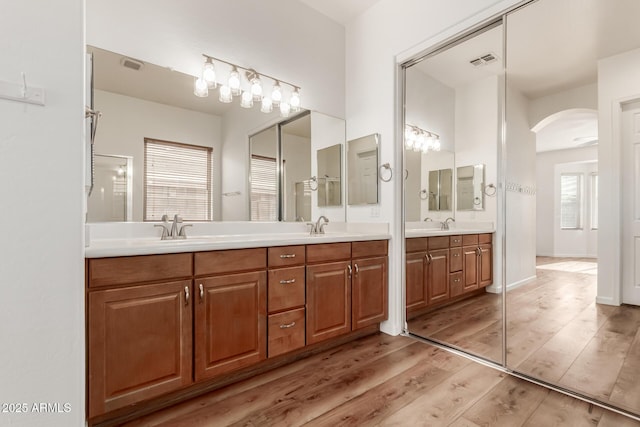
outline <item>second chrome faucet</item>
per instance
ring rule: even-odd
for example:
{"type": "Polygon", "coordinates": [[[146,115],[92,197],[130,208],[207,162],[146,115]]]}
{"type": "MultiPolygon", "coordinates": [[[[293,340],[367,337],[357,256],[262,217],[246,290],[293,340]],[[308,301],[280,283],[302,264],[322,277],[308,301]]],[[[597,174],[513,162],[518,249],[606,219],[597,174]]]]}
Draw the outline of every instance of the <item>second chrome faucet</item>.
{"type": "Polygon", "coordinates": [[[191,224],[185,224],[180,226],[182,223],[182,219],[176,214],[173,219],[171,226],[169,226],[168,217],[166,214],[162,216],[162,224],[154,224],[154,227],[162,227],[161,240],[165,240],[186,239],[187,237],[185,228],[193,226],[191,224]]]}
{"type": "Polygon", "coordinates": [[[310,233],[310,235],[321,234],[325,234],[325,233],[324,229],[325,225],[329,223],[329,219],[325,216],[321,215],[316,222],[317,223],[307,223],[308,226],[311,226],[310,233]]]}

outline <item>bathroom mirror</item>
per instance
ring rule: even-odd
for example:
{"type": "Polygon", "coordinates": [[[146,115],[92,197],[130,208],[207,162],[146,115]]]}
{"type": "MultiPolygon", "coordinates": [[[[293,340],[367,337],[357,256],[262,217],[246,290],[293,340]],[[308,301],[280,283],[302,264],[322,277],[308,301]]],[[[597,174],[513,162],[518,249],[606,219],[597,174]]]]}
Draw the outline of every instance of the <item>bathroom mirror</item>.
{"type": "Polygon", "coordinates": [[[442,211],[443,215],[452,216],[453,212],[453,190],[454,186],[452,172],[455,165],[455,156],[453,151],[446,150],[424,153],[412,150],[405,150],[405,221],[423,221],[428,218],[434,220],[439,219],[438,213],[442,211]],[[441,170],[443,178],[441,187],[441,170]]]}
{"type": "MultiPolygon", "coordinates": [[[[227,104],[219,102],[213,94],[206,99],[193,96],[193,77],[167,68],[87,45],[87,51],[94,54],[94,108],[102,112],[96,135],[95,153],[106,156],[124,156],[130,159],[131,168],[130,202],[128,206],[132,213],[124,221],[144,221],[144,137],[196,146],[211,147],[211,220],[251,220],[251,192],[249,178],[251,159],[249,137],[278,124],[284,124],[304,111],[292,112],[289,118],[280,117],[279,112],[263,113],[255,106],[250,109],[241,108],[237,102],[227,104]]],[[[334,145],[336,141],[344,143],[344,131],[340,139],[336,139],[335,128],[344,128],[344,120],[313,112],[308,120],[314,120],[315,142],[311,137],[308,124],[305,137],[291,124],[283,127],[282,136],[285,140],[282,154],[287,166],[286,182],[279,184],[277,205],[281,207],[281,220],[290,221],[309,215],[309,190],[303,182],[312,176],[312,168],[316,161],[310,147],[325,148],[324,133],[331,133],[334,145]],[[299,145],[285,141],[306,138],[307,144],[299,145]],[[296,215],[296,205],[301,210],[303,205],[307,205],[305,215],[296,215]]],[[[93,202],[92,198],[100,198],[99,192],[94,192],[89,199],[88,222],[105,221],[113,217],[109,213],[117,207],[93,202]]],[[[331,220],[345,220],[345,208],[341,212],[332,209],[331,220]]]]}
{"type": "Polygon", "coordinates": [[[378,180],[378,147],[380,138],[379,134],[373,134],[363,137],[347,141],[347,161],[348,201],[348,205],[360,205],[377,204],[379,199],[378,180]]]}
{"type": "Polygon", "coordinates": [[[318,174],[317,181],[318,203],[318,207],[335,206],[339,206],[342,204],[341,195],[342,144],[337,144],[332,146],[318,150],[317,153],[317,160],[318,174]]]}
{"type": "Polygon", "coordinates": [[[456,209],[460,211],[473,211],[484,210],[484,189],[485,185],[484,180],[484,173],[485,167],[482,163],[474,165],[458,167],[456,171],[457,182],[456,187],[456,209]]]}
{"type": "MultiPolygon", "coordinates": [[[[493,261],[493,247],[499,243],[494,233],[468,233],[479,221],[496,224],[496,210],[495,197],[491,210],[460,212],[455,195],[460,183],[457,177],[464,175],[464,165],[485,164],[486,173],[497,174],[497,152],[501,129],[500,97],[503,74],[502,48],[503,26],[497,22],[430,52],[426,52],[404,64],[404,122],[405,136],[403,161],[407,173],[404,182],[405,234],[405,292],[407,332],[500,364],[503,360],[503,338],[502,296],[498,269],[493,261]],[[435,135],[441,150],[421,140],[419,148],[407,130],[422,129],[429,139],[435,135]],[[474,66],[470,61],[482,57],[487,58],[481,66],[474,66]],[[447,219],[453,216],[455,206],[455,223],[447,219]],[[446,232],[442,223],[452,228],[446,232]]],[[[470,175],[477,171],[472,165],[470,175]]]]}

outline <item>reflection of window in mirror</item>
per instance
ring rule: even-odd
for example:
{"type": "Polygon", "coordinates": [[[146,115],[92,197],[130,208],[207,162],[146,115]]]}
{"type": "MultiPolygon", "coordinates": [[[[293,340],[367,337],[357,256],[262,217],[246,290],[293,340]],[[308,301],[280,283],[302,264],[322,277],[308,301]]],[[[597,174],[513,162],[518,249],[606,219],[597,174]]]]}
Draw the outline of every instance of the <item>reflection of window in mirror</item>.
{"type": "Polygon", "coordinates": [[[251,157],[251,183],[250,187],[251,211],[251,221],[277,221],[277,176],[276,159],[271,157],[266,157],[253,154],[251,157]]]}
{"type": "Polygon", "coordinates": [[[583,190],[582,179],[582,174],[561,174],[560,179],[560,207],[561,229],[582,229],[582,194],[583,190]]]}
{"type": "Polygon", "coordinates": [[[161,141],[145,138],[144,147],[144,221],[158,221],[165,215],[172,217],[177,214],[185,221],[206,221],[211,220],[212,203],[211,202],[212,148],[172,142],[161,141]]]}

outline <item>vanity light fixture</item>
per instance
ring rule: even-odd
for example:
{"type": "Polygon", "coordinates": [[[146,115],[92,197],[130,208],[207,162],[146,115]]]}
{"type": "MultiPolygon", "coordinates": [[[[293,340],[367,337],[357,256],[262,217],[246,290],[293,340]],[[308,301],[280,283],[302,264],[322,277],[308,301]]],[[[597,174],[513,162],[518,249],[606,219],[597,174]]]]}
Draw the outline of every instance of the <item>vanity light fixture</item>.
{"type": "Polygon", "coordinates": [[[194,80],[194,95],[201,97],[208,96],[209,89],[215,89],[219,84],[219,101],[225,103],[233,102],[233,96],[239,96],[241,108],[252,108],[255,103],[260,103],[260,110],[265,113],[272,112],[274,106],[279,108],[281,116],[288,117],[292,111],[297,111],[301,108],[300,87],[249,68],[243,67],[218,58],[203,54],[204,62],[201,76],[194,80]],[[219,75],[216,69],[219,65],[215,62],[226,64],[230,70],[226,83],[219,83],[217,79],[219,75]],[[265,78],[274,82],[269,92],[269,86],[264,83],[265,78]]]}
{"type": "Polygon", "coordinates": [[[408,150],[412,150],[418,152],[427,153],[430,151],[440,151],[441,145],[440,136],[434,132],[425,130],[417,126],[407,124],[405,127],[404,137],[405,141],[405,148],[408,150]]]}

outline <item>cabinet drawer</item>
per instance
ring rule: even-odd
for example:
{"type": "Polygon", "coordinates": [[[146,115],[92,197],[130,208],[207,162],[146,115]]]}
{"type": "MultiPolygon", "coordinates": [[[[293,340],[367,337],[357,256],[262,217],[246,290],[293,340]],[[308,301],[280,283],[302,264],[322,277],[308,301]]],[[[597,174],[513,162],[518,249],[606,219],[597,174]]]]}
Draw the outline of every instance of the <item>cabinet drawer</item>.
{"type": "Polygon", "coordinates": [[[461,295],[465,292],[463,279],[463,275],[462,271],[458,272],[449,274],[450,297],[452,298],[461,295]]]}
{"type": "Polygon", "coordinates": [[[468,234],[462,236],[462,242],[463,246],[478,245],[478,235],[476,234],[468,234]]]}
{"type": "Polygon", "coordinates": [[[217,274],[255,270],[266,269],[266,248],[255,248],[251,249],[224,250],[205,252],[195,252],[195,276],[217,274]]]}
{"type": "Polygon", "coordinates": [[[439,236],[437,237],[429,237],[428,240],[428,249],[430,250],[441,249],[445,249],[449,248],[449,236],[439,236]]]}
{"type": "Polygon", "coordinates": [[[345,260],[351,258],[351,242],[341,243],[317,244],[307,245],[306,250],[306,259],[307,263],[312,263],[328,261],[345,260]]]}
{"type": "Polygon", "coordinates": [[[387,255],[387,250],[388,244],[387,240],[378,240],[374,241],[368,241],[352,242],[351,254],[352,258],[359,258],[379,256],[383,256],[387,255]]]}
{"type": "Polygon", "coordinates": [[[301,265],[305,263],[305,245],[299,245],[297,246],[273,247],[268,248],[268,266],[269,268],[301,265]]]}
{"type": "Polygon", "coordinates": [[[268,357],[273,357],[305,346],[305,308],[300,308],[268,316],[268,357]]]}
{"type": "Polygon", "coordinates": [[[428,250],[428,238],[424,237],[425,238],[412,238],[406,239],[406,252],[420,252],[428,250]]]}
{"type": "Polygon", "coordinates": [[[271,313],[305,305],[305,266],[269,270],[268,277],[268,311],[271,313]]]}
{"type": "Polygon", "coordinates": [[[450,245],[451,247],[462,246],[462,236],[460,235],[456,235],[454,236],[450,236],[450,245]]]}
{"type": "Polygon", "coordinates": [[[463,266],[462,247],[458,247],[456,248],[450,248],[450,273],[461,271],[463,266]]]}
{"type": "Polygon", "coordinates": [[[171,254],[139,256],[89,259],[89,287],[93,287],[139,283],[188,277],[192,275],[192,253],[184,253],[180,254],[171,254]]]}
{"type": "Polygon", "coordinates": [[[486,234],[482,234],[478,235],[478,242],[479,244],[483,244],[492,243],[492,234],[490,233],[484,233],[486,234]]]}

